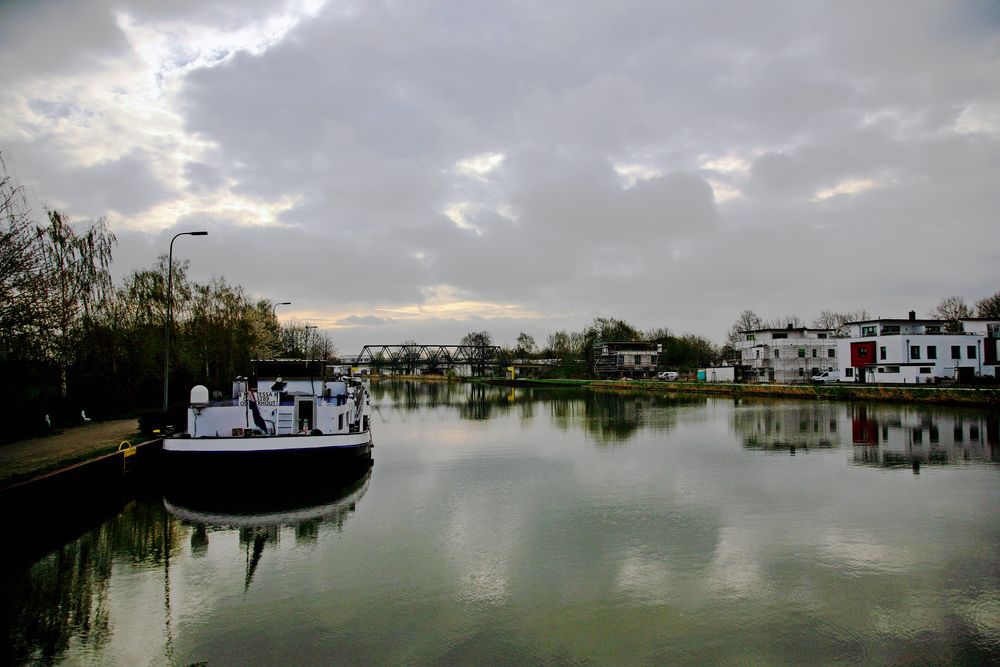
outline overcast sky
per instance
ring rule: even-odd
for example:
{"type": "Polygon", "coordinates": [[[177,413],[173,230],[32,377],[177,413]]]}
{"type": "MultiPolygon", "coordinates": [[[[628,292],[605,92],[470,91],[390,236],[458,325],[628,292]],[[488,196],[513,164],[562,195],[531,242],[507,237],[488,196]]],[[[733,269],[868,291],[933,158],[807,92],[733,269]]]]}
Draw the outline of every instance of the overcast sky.
{"type": "Polygon", "coordinates": [[[749,307],[765,318],[795,313],[808,323],[823,309],[866,309],[885,318],[925,313],[947,295],[973,302],[1000,289],[1000,2],[805,2],[523,1],[490,3],[407,0],[398,2],[50,0],[0,3],[0,145],[8,169],[30,188],[38,207],[56,207],[81,223],[106,215],[119,239],[114,265],[117,276],[151,265],[177,231],[207,229],[209,237],[177,239],[174,256],[189,260],[193,279],[221,276],[266,299],[294,302],[277,312],[325,329],[343,353],[369,343],[456,343],[467,331],[487,329],[503,344],[525,331],[540,342],[556,329],[579,329],[598,315],[704,335],[720,343],[739,312],[749,307]]]}

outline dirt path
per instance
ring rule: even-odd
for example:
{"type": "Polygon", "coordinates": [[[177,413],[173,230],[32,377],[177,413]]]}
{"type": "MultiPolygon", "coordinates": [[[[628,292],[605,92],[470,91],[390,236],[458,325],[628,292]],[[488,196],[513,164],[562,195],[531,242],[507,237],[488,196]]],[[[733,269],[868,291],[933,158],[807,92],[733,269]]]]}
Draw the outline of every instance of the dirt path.
{"type": "Polygon", "coordinates": [[[126,419],[87,424],[64,429],[50,435],[0,445],[0,487],[54,469],[63,463],[74,462],[113,451],[124,440],[137,434],[138,426],[136,419],[126,419]]]}

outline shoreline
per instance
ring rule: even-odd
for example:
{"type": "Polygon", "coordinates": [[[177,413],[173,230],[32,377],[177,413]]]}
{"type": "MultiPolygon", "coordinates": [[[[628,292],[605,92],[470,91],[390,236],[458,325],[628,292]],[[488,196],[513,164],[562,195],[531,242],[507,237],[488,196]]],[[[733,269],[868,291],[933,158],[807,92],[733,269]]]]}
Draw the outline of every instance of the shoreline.
{"type": "Polygon", "coordinates": [[[637,380],[541,379],[487,379],[478,381],[504,386],[547,387],[559,386],[598,389],[602,388],[661,393],[698,393],[715,395],[745,397],[767,397],[843,401],[882,401],[937,405],[1000,406],[1000,388],[953,388],[846,384],[840,385],[803,384],[799,385],[719,383],[675,381],[637,380]]]}
{"type": "Polygon", "coordinates": [[[371,375],[371,381],[415,381],[435,383],[465,382],[517,387],[565,387],[624,390],[663,393],[685,393],[743,397],[761,397],[845,401],[874,401],[983,407],[1000,406],[1000,387],[968,388],[904,385],[867,385],[851,383],[825,384],[749,384],[721,382],[669,381],[632,379],[610,380],[567,378],[519,378],[451,377],[436,375],[371,375]]]}

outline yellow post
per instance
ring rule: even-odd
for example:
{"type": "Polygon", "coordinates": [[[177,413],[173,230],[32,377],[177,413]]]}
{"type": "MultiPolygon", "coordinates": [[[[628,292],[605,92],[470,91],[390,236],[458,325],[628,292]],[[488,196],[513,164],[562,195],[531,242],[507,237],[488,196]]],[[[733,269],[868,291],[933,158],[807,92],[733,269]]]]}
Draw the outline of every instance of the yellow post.
{"type": "Polygon", "coordinates": [[[511,380],[515,380],[515,368],[514,366],[510,366],[506,369],[510,372],[511,376],[511,380]]]}

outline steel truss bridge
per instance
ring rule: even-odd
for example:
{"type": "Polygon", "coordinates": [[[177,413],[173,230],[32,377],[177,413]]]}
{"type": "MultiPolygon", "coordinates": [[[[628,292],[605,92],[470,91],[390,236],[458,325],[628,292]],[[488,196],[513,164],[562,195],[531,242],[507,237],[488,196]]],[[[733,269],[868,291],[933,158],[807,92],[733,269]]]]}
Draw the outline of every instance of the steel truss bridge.
{"type": "Polygon", "coordinates": [[[401,344],[397,345],[365,345],[354,363],[361,365],[404,367],[426,366],[436,367],[466,365],[475,366],[491,366],[501,364],[501,347],[491,345],[444,345],[401,344]]]}

